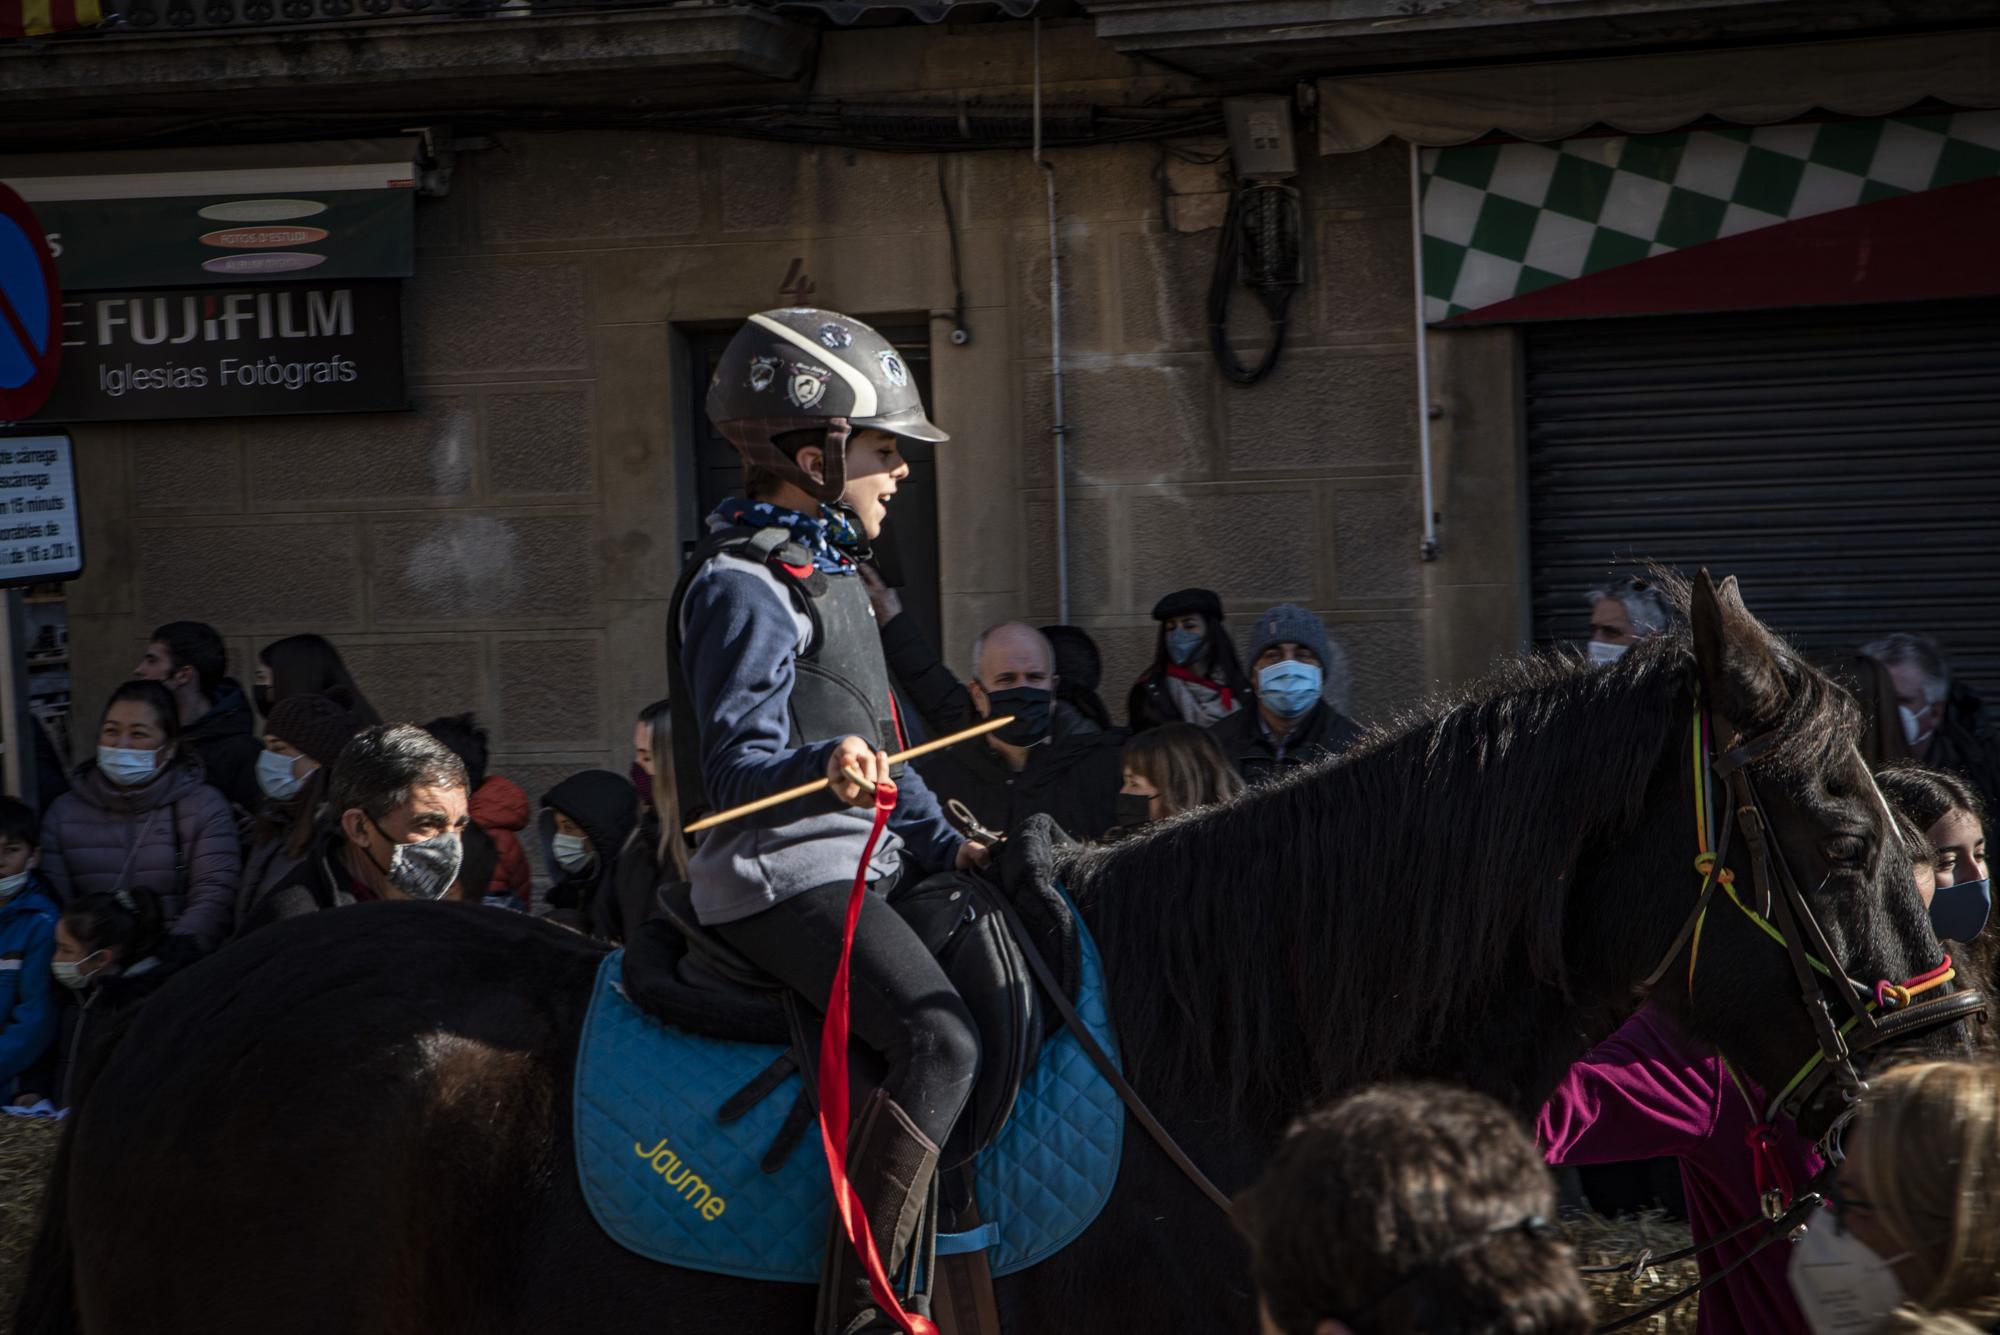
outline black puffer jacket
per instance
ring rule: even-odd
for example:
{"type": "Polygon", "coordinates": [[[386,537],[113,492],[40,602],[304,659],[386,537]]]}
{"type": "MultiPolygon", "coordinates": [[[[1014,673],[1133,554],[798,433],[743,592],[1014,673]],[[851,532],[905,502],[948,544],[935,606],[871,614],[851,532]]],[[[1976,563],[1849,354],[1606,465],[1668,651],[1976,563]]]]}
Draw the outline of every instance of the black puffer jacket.
{"type": "Polygon", "coordinates": [[[587,770],[567,777],[542,796],[538,825],[543,851],[553,882],[547,894],[551,919],[608,940],[610,925],[621,916],[609,903],[614,868],[638,819],[638,797],[628,777],[603,770],[587,770]],[[570,871],[555,860],[552,845],[557,810],[582,828],[591,846],[593,858],[582,870],[570,871]]]}

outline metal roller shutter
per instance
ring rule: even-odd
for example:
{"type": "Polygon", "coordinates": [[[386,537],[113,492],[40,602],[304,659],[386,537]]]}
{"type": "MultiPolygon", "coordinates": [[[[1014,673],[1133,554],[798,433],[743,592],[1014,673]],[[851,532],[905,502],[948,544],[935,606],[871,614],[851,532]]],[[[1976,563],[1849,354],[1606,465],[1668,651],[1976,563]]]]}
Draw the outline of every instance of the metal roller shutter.
{"type": "Polygon", "coordinates": [[[1530,554],[1535,633],[1543,641],[1582,638],[1589,622],[1582,595],[1614,570],[1636,570],[1651,559],[1690,574],[1701,566],[1740,578],[1750,608],[1809,653],[1855,645],[1893,629],[1927,632],[1944,642],[1958,676],[2000,701],[2000,305],[1984,301],[1586,322],[1529,327],[1526,334],[1530,554]]]}

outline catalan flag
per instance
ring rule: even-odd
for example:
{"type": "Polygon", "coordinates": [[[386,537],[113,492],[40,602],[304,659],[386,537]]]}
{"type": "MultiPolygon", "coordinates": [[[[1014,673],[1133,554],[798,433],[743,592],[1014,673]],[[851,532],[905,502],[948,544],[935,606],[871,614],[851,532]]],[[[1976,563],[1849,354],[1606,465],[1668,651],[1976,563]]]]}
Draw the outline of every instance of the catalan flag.
{"type": "Polygon", "coordinates": [[[97,26],[104,19],[100,0],[0,0],[0,39],[40,36],[66,31],[97,26]]]}

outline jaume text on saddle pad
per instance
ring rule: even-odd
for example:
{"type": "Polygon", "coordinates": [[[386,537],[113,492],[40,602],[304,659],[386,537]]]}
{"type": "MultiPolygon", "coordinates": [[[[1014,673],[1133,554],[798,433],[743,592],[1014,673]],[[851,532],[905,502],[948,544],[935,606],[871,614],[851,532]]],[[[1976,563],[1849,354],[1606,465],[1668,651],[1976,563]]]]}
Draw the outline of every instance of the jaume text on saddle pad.
{"type": "Polygon", "coordinates": [[[670,1188],[688,1202],[705,1221],[714,1222],[726,1211],[726,1200],[713,1193],[705,1181],[681,1160],[663,1137],[650,1151],[639,1142],[634,1142],[634,1153],[648,1162],[670,1188]]]}

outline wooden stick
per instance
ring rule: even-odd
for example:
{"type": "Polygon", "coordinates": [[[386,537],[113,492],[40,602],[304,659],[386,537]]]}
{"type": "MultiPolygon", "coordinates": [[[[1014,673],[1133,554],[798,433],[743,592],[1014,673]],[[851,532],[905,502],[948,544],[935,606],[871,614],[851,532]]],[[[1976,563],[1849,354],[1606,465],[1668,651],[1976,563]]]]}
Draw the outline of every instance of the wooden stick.
{"type": "MultiPolygon", "coordinates": [[[[811,782],[717,813],[706,816],[686,826],[683,833],[693,834],[827,789],[830,785],[829,779],[822,777],[811,782]]],[[[888,756],[890,764],[902,763],[995,731],[1013,722],[1013,715],[987,719],[979,724],[942,738],[936,739],[888,756]]]]}

